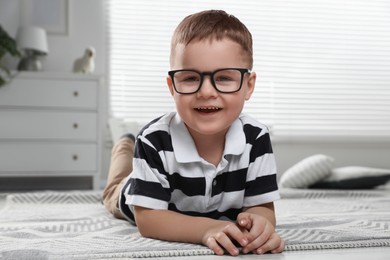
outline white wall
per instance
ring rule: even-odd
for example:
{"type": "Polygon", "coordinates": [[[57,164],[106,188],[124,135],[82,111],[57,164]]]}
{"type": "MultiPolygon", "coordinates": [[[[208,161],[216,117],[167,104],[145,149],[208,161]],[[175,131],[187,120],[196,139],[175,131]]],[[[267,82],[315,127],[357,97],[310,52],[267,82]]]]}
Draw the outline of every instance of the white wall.
{"type": "MultiPolygon", "coordinates": [[[[97,53],[95,63],[95,74],[105,75],[106,71],[106,62],[104,12],[104,0],[69,0],[69,10],[68,14],[69,22],[69,33],[65,35],[48,34],[48,38],[49,52],[48,56],[43,59],[43,66],[45,71],[68,72],[72,70],[73,63],[75,59],[82,56],[86,47],[91,46],[95,47],[97,53]]],[[[0,0],[0,24],[7,30],[10,35],[14,37],[20,24],[20,14],[22,6],[18,0],[0,0]]],[[[12,62],[8,65],[15,69],[18,62],[12,62]]],[[[41,13],[46,13],[43,9],[41,13]]]]}
{"type": "MultiPolygon", "coordinates": [[[[81,56],[86,46],[94,46],[97,52],[95,73],[105,76],[107,71],[105,32],[104,11],[104,0],[69,0],[69,35],[48,35],[48,39],[50,51],[44,62],[44,70],[49,71],[58,71],[67,72],[71,71],[73,61],[80,56],[81,56]]],[[[327,154],[335,158],[335,167],[351,165],[355,165],[386,168],[390,169],[390,141],[383,142],[366,140],[361,142],[355,142],[334,140],[324,141],[307,141],[297,142],[275,140],[273,144],[274,149],[277,159],[279,173],[283,173],[286,169],[298,161],[313,154],[320,153],[327,154]]],[[[19,24],[19,1],[11,0],[0,0],[0,22],[5,29],[13,36],[15,35],[19,24]]],[[[106,173],[108,168],[110,151],[111,147],[108,141],[104,151],[102,180],[106,179],[106,173]]],[[[16,62],[12,65],[16,67],[16,62]]]]}

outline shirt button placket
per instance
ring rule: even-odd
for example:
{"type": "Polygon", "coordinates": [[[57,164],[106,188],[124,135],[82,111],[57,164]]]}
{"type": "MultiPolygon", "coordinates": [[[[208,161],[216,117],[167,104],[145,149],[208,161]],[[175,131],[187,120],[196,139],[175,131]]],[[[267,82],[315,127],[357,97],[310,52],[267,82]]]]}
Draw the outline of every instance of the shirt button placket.
{"type": "Polygon", "coordinates": [[[215,185],[214,183],[216,175],[216,167],[208,163],[205,166],[204,164],[203,169],[205,177],[206,185],[206,191],[205,198],[206,208],[208,208],[212,203],[212,199],[211,199],[213,187],[215,185]]]}

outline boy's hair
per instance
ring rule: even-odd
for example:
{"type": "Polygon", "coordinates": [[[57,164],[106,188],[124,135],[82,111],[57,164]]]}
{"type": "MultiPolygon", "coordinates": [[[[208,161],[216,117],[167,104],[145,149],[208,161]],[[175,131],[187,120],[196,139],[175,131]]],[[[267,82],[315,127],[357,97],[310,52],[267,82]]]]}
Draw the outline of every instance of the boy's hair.
{"type": "Polygon", "coordinates": [[[171,53],[170,57],[172,62],[173,55],[176,47],[179,44],[187,45],[192,41],[199,41],[207,39],[212,40],[220,40],[224,38],[227,38],[239,44],[242,48],[244,52],[248,57],[250,69],[252,69],[253,63],[253,58],[252,35],[244,24],[234,16],[229,14],[222,10],[208,10],[200,12],[188,16],[183,19],[174,32],[171,43],[171,53]]]}

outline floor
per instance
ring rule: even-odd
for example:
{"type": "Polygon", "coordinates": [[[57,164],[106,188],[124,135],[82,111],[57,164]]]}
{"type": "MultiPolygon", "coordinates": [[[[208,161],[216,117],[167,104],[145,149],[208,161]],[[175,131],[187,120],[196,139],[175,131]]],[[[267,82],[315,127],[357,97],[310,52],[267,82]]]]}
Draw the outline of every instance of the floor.
{"type": "MultiPolygon", "coordinates": [[[[284,252],[280,254],[252,255],[240,255],[236,257],[228,256],[201,256],[185,257],[185,259],[188,260],[210,260],[239,259],[252,260],[250,259],[265,260],[263,259],[272,260],[386,260],[390,259],[390,247],[374,247],[370,248],[342,249],[329,250],[297,251],[284,252]]],[[[154,258],[157,259],[168,259],[172,260],[179,259],[183,259],[184,257],[174,257],[172,258],[154,258]]]]}

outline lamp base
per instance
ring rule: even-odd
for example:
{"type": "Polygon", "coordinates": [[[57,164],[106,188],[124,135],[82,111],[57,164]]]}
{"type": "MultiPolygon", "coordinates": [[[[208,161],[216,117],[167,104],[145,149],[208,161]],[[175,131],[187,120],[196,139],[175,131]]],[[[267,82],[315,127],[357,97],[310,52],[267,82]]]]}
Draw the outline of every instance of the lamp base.
{"type": "Polygon", "coordinates": [[[40,60],[35,56],[28,56],[23,58],[22,58],[19,63],[17,69],[20,71],[42,71],[42,64],[40,60]]]}

